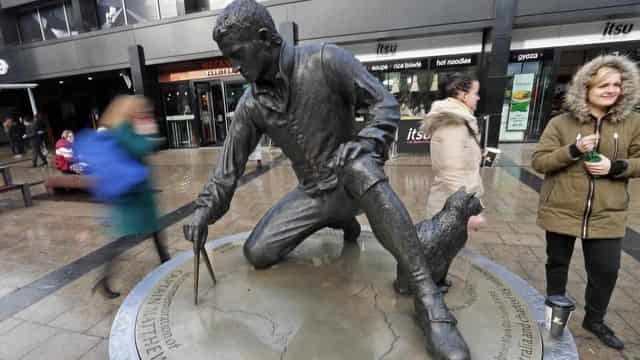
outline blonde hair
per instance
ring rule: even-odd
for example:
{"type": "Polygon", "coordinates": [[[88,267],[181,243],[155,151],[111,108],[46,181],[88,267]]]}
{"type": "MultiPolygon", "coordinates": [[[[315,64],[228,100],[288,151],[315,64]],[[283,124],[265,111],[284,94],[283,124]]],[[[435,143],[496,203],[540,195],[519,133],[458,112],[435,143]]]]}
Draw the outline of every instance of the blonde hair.
{"type": "Polygon", "coordinates": [[[74,133],[70,130],[64,130],[61,135],[61,138],[66,140],[69,135],[74,133]]]}
{"type": "Polygon", "coordinates": [[[606,65],[603,65],[595,70],[595,71],[587,83],[587,88],[597,87],[601,83],[608,77],[612,74],[615,73],[622,75],[622,71],[618,68],[606,65]]]}
{"type": "Polygon", "coordinates": [[[100,119],[100,127],[114,128],[125,122],[131,122],[133,115],[138,112],[143,111],[153,111],[153,107],[151,101],[146,97],[139,95],[119,95],[109,104],[100,119]]]}

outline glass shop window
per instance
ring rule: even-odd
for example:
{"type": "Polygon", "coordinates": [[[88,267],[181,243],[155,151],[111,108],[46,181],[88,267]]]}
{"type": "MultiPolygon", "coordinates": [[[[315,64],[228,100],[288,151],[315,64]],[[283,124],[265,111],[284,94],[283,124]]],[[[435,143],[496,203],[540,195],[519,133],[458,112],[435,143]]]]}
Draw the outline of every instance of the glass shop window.
{"type": "Polygon", "coordinates": [[[191,106],[191,91],[188,82],[182,83],[174,83],[164,84],[162,89],[163,97],[163,101],[165,105],[165,111],[167,116],[182,115],[192,115],[193,113],[191,106]]]}
{"type": "Polygon", "coordinates": [[[212,10],[211,5],[209,0],[186,0],[184,1],[185,11],[187,14],[199,12],[212,10]]]}
{"type": "Polygon", "coordinates": [[[43,30],[46,40],[58,39],[70,36],[66,18],[64,5],[60,4],[58,5],[40,8],[40,16],[43,30]]]}
{"type": "MultiPolygon", "coordinates": [[[[222,9],[234,0],[184,0],[185,10],[187,14],[191,13],[221,9],[222,9]]],[[[259,2],[266,1],[264,0],[256,0],[259,2]]]]}
{"type": "Polygon", "coordinates": [[[69,1],[64,4],[70,32],[70,35],[76,35],[80,32],[78,27],[76,23],[75,24],[75,19],[71,2],[69,1]]]}
{"type": "Polygon", "coordinates": [[[21,43],[29,43],[43,40],[42,34],[40,26],[40,19],[39,14],[36,9],[34,11],[20,15],[18,20],[20,33],[21,43]]]}
{"type": "MultiPolygon", "coordinates": [[[[394,96],[398,101],[400,106],[401,119],[420,118],[427,113],[433,100],[431,93],[433,86],[433,73],[426,70],[417,70],[419,71],[390,72],[383,75],[382,83],[394,96]]],[[[437,92],[437,81],[435,89],[437,92]]]]}
{"type": "Polygon", "coordinates": [[[125,1],[127,24],[134,24],[156,20],[158,19],[158,4],[157,0],[127,0],[125,1]]]}
{"type": "Polygon", "coordinates": [[[174,17],[178,16],[178,7],[176,1],[177,0],[159,0],[160,14],[160,16],[162,19],[174,17]]]}
{"type": "Polygon", "coordinates": [[[122,0],[97,0],[97,7],[98,21],[101,29],[107,29],[120,26],[126,25],[125,15],[124,8],[122,0]]]}

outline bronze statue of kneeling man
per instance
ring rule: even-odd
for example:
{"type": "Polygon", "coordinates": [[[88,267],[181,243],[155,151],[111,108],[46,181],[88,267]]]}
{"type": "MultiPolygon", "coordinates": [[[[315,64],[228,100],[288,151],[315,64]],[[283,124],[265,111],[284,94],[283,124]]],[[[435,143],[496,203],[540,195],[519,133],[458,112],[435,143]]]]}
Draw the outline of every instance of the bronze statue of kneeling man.
{"type": "Polygon", "coordinates": [[[234,0],[218,17],[212,34],[223,54],[251,85],[239,101],[220,157],[206,185],[196,200],[196,210],[186,235],[196,249],[203,247],[207,236],[207,226],[215,222],[227,211],[239,177],[243,174],[248,157],[262,135],[267,135],[279,146],[292,163],[299,185],[273,206],[259,222],[244,245],[244,255],[256,269],[265,269],[279,262],[311,234],[325,227],[343,228],[347,239],[354,239],[361,231],[354,217],[362,211],[366,214],[376,237],[406,271],[414,293],[416,310],[426,335],[428,352],[437,359],[470,359],[468,348],[434,281],[417,236],[415,227],[405,207],[389,184],[383,167],[399,121],[399,105],[392,95],[348,52],[336,46],[325,44],[293,46],[282,40],[267,9],[253,0],[234,0]],[[367,111],[371,119],[365,128],[356,132],[355,111],[367,111]]]}

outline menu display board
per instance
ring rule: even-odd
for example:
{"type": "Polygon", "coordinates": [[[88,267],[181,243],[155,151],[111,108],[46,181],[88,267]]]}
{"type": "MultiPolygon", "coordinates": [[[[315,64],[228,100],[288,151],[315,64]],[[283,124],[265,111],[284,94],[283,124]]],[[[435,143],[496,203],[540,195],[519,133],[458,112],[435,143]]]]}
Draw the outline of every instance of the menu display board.
{"type": "Polygon", "coordinates": [[[532,94],[535,81],[535,73],[527,73],[525,74],[518,74],[514,75],[511,97],[509,115],[507,127],[507,131],[523,131],[527,129],[529,114],[531,106],[532,94]]]}

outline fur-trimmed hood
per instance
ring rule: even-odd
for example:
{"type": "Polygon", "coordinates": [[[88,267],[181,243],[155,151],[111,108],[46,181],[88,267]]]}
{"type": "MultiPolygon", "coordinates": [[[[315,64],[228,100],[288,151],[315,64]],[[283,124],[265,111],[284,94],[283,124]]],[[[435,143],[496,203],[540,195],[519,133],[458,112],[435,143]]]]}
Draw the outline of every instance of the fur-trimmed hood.
{"type": "Polygon", "coordinates": [[[430,111],[425,117],[421,127],[421,129],[427,136],[431,135],[439,128],[444,126],[459,125],[463,125],[468,124],[473,131],[475,136],[479,138],[479,133],[476,119],[470,109],[460,101],[454,98],[446,98],[446,99],[433,102],[430,111]]]}
{"type": "Polygon", "coordinates": [[[587,84],[594,74],[601,68],[606,66],[617,69],[622,73],[622,97],[609,111],[609,120],[615,123],[623,121],[632,112],[634,108],[640,101],[640,74],[636,64],[625,56],[607,55],[597,57],[581,67],[575,75],[567,91],[564,105],[565,109],[571,113],[582,123],[588,123],[592,121],[587,103],[587,84]]]}

